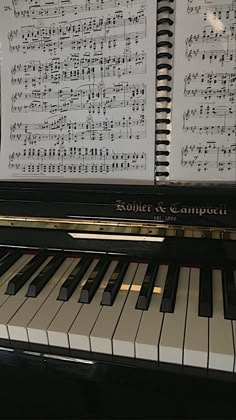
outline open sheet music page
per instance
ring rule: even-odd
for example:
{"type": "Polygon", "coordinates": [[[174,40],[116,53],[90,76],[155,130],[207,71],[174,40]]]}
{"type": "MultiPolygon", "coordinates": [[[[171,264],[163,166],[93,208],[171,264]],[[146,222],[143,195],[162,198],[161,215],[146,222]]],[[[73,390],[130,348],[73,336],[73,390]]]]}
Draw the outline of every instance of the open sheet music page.
{"type": "Polygon", "coordinates": [[[170,158],[171,165],[170,170],[171,180],[180,181],[236,181],[236,142],[235,137],[236,101],[236,22],[235,18],[236,0],[176,0],[174,59],[172,119],[170,158]]]}
{"type": "Polygon", "coordinates": [[[155,139],[156,33],[156,0],[0,0],[0,39],[2,50],[2,73],[1,96],[2,102],[0,172],[0,179],[52,180],[78,182],[154,183],[155,139]]]}

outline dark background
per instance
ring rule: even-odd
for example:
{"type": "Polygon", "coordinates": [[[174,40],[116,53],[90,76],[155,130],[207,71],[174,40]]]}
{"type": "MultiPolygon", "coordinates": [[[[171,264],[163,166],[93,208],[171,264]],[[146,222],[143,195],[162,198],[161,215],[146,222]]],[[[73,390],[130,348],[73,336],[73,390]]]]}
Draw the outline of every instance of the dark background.
{"type": "Polygon", "coordinates": [[[63,419],[80,418],[134,419],[181,418],[226,418],[235,419],[236,415],[235,402],[236,383],[231,381],[230,376],[226,381],[213,378],[208,378],[204,375],[200,376],[195,376],[167,371],[155,371],[147,369],[102,364],[88,365],[56,361],[38,362],[32,359],[16,357],[9,353],[1,357],[0,367],[1,377],[1,391],[0,396],[1,418],[39,418],[50,419],[59,418],[63,419]]]}

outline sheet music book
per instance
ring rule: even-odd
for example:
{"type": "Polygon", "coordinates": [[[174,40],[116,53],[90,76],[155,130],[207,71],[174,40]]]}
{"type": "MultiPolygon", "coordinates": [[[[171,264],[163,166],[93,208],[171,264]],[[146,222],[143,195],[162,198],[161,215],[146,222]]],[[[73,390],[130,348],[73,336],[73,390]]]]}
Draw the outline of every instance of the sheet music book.
{"type": "Polygon", "coordinates": [[[1,128],[0,179],[19,181],[58,181],[94,183],[151,184],[183,182],[236,182],[235,102],[236,90],[236,56],[235,33],[236,0],[158,0],[37,0],[0,0],[1,85],[1,128]]]}

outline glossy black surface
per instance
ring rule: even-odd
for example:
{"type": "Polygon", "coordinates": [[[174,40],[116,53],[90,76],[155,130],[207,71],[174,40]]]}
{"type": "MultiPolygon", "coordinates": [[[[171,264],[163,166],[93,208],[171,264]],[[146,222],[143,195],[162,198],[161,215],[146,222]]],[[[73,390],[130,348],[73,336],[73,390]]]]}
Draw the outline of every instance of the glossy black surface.
{"type": "Polygon", "coordinates": [[[59,293],[58,300],[67,301],[68,301],[72,294],[73,293],[80,282],[82,280],[83,276],[92,262],[92,258],[84,256],[79,262],[69,276],[65,281],[61,287],[59,293]]]}
{"type": "Polygon", "coordinates": [[[113,218],[126,220],[145,220],[182,225],[194,225],[224,227],[236,227],[236,186],[225,185],[213,186],[194,185],[146,186],[134,186],[107,185],[55,183],[23,183],[1,182],[0,187],[0,215],[8,215],[50,217],[58,218],[63,217],[80,217],[113,218]],[[186,207],[190,213],[184,213],[179,210],[186,207]]]}
{"type": "Polygon", "coordinates": [[[26,297],[33,297],[35,298],[46,285],[53,275],[57,270],[66,258],[62,255],[58,254],[58,255],[54,256],[42,270],[32,282],[30,283],[26,297]]]}
{"type": "MultiPolygon", "coordinates": [[[[11,342],[11,352],[0,351],[1,381],[2,382],[0,400],[2,417],[15,418],[163,418],[235,418],[235,382],[232,375],[214,371],[206,371],[202,369],[184,368],[116,357],[72,352],[66,353],[64,349],[52,349],[20,343],[11,342]],[[80,359],[86,362],[47,358],[46,354],[80,359]]],[[[236,228],[235,188],[222,186],[217,188],[172,186],[168,187],[137,187],[55,184],[3,183],[0,186],[0,215],[13,216],[31,216],[61,218],[77,217],[114,218],[121,220],[139,219],[182,225],[194,225],[236,228]],[[172,212],[185,207],[203,210],[190,214],[172,212]],[[126,210],[131,205],[132,210],[126,210]]],[[[0,232],[0,246],[19,246],[32,249],[67,250],[75,254],[80,251],[90,251],[100,254],[112,250],[125,259],[131,257],[138,261],[156,261],[167,264],[219,268],[225,267],[236,268],[236,242],[229,241],[183,238],[167,238],[161,243],[121,241],[74,239],[63,231],[1,227],[0,232]]],[[[9,343],[0,342],[1,346],[9,347],[9,343]]]]}
{"type": "Polygon", "coordinates": [[[103,305],[111,306],[114,302],[118,292],[122,283],[129,264],[126,262],[121,260],[117,265],[105,289],[104,290],[101,303],[103,305]]]}
{"type": "Polygon", "coordinates": [[[85,284],[82,288],[79,300],[80,303],[84,303],[89,304],[94,296],[110,264],[110,263],[109,259],[105,258],[105,257],[99,260],[94,269],[89,276],[89,277],[85,284]]]}
{"type": "Polygon", "coordinates": [[[76,362],[51,359],[46,356],[36,356],[17,351],[13,353],[0,351],[1,380],[5,384],[1,388],[1,417],[6,418],[83,418],[130,419],[185,418],[235,418],[235,382],[231,381],[227,375],[207,374],[198,374],[194,369],[187,371],[169,366],[153,369],[144,365],[140,367],[125,364],[121,362],[116,364],[101,361],[94,364],[86,364],[81,361],[76,362]]]}
{"type": "Polygon", "coordinates": [[[223,278],[222,282],[223,284],[224,306],[224,315],[226,319],[236,320],[236,287],[235,278],[236,272],[231,269],[230,267],[226,267],[223,271],[223,278]]]}
{"type": "Polygon", "coordinates": [[[7,270],[19,259],[21,255],[21,251],[17,250],[17,251],[9,253],[4,254],[1,260],[0,261],[0,275],[1,275],[7,270]]]}
{"type": "Polygon", "coordinates": [[[6,294],[11,295],[15,295],[32,276],[38,269],[43,263],[46,260],[47,256],[44,252],[40,253],[31,259],[9,282],[7,287],[6,294]]]}
{"type": "Polygon", "coordinates": [[[210,268],[208,267],[203,267],[200,271],[199,298],[200,296],[199,303],[199,308],[198,312],[199,316],[205,317],[209,318],[212,317],[213,309],[213,304],[212,283],[212,273],[210,268]]]}
{"type": "Polygon", "coordinates": [[[158,270],[158,266],[156,262],[154,262],[148,265],[147,271],[145,275],[137,301],[136,305],[136,309],[143,310],[148,310],[149,306],[149,305],[153,291],[154,286],[156,277],[158,270]]]}
{"type": "Polygon", "coordinates": [[[179,266],[170,264],[168,268],[167,276],[164,288],[163,295],[161,303],[160,311],[163,312],[172,313],[174,312],[176,297],[177,290],[179,277],[179,273],[180,269],[179,266]]]}

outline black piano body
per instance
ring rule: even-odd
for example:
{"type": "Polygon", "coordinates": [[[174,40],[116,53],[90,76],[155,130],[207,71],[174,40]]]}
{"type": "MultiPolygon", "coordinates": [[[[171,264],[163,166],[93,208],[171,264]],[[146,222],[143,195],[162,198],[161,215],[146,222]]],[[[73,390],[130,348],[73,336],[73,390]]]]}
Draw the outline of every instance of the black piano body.
{"type": "MultiPolygon", "coordinates": [[[[0,251],[17,249],[23,252],[34,253],[44,249],[53,256],[62,253],[67,256],[90,255],[99,258],[105,255],[124,262],[151,263],[157,260],[159,264],[203,268],[209,267],[213,270],[236,270],[236,219],[235,186],[214,187],[192,186],[188,187],[179,185],[155,187],[57,184],[39,183],[4,183],[0,184],[0,251]]],[[[175,417],[234,418],[235,373],[153,361],[57,347],[0,339],[0,361],[4,379],[8,385],[2,394],[4,416],[10,413],[12,417],[44,417],[53,418],[100,418],[166,418],[175,417]]]]}

